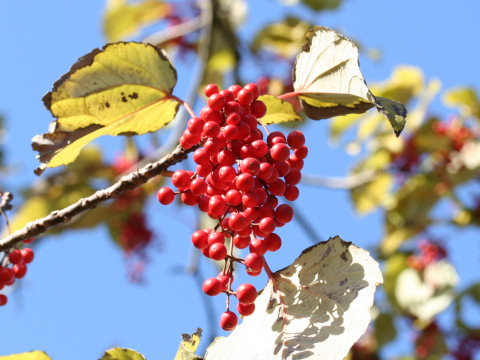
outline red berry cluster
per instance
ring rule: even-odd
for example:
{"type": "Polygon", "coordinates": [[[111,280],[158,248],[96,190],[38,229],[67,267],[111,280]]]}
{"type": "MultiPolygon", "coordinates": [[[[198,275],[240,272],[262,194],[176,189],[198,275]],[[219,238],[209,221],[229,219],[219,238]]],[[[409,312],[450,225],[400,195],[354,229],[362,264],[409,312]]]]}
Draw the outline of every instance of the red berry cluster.
{"type": "Polygon", "coordinates": [[[447,251],[444,246],[432,240],[422,239],[418,245],[420,252],[419,254],[413,254],[408,257],[407,262],[408,266],[421,272],[429,265],[447,257],[447,251]]]}
{"type": "MultiPolygon", "coordinates": [[[[5,256],[1,262],[0,269],[0,291],[6,286],[10,286],[14,284],[17,279],[21,279],[26,275],[27,269],[27,265],[33,261],[34,257],[34,251],[30,248],[25,248],[21,249],[13,249],[5,256]]],[[[0,307],[6,304],[8,300],[6,294],[0,294],[0,307]]],[[[24,243],[29,243],[33,241],[33,239],[29,239],[24,241],[24,243]]]]}
{"type": "MultiPolygon", "coordinates": [[[[237,311],[244,316],[252,314],[255,308],[254,302],[257,296],[256,288],[247,282],[232,290],[234,263],[242,263],[249,275],[258,276],[264,266],[264,254],[268,251],[277,251],[281,246],[281,238],[274,231],[293,219],[293,209],[287,204],[279,205],[278,196],[293,201],[297,199],[299,191],[296,185],[300,182],[304,159],[308,152],[303,134],[299,131],[293,131],[287,137],[281,132],[272,132],[264,141],[264,134],[258,126],[260,120],[266,113],[266,105],[258,99],[260,89],[254,84],[248,84],[243,87],[235,85],[221,91],[213,84],[205,86],[205,94],[208,98],[208,104],[200,112],[200,116],[191,118],[180,140],[181,147],[189,148],[199,144],[203,145],[194,151],[193,158],[196,164],[196,171],[176,170],[172,176],[172,183],[179,191],[166,187],[159,188],[157,195],[158,201],[165,205],[172,203],[176,194],[180,196],[184,204],[198,207],[218,222],[214,229],[198,230],[193,233],[191,239],[194,246],[202,251],[203,255],[218,261],[225,260],[224,270],[216,277],[207,279],[203,285],[203,291],[211,297],[222,292],[228,295],[235,295],[238,300],[237,311]],[[235,258],[232,254],[234,246],[238,249],[250,249],[244,259],[235,258]],[[227,249],[226,238],[230,239],[227,249]]],[[[221,315],[220,326],[226,330],[233,330],[237,323],[237,315],[229,309],[227,300],[227,311],[221,315]]]]}

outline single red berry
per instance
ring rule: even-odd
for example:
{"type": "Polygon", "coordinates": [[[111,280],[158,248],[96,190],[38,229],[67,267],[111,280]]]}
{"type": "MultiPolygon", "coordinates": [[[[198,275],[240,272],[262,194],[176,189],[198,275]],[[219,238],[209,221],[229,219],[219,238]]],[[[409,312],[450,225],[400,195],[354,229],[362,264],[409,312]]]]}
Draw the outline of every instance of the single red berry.
{"type": "Polygon", "coordinates": [[[30,248],[23,248],[21,251],[22,256],[25,264],[28,264],[32,262],[34,258],[34,251],[30,248]]]}
{"type": "Polygon", "coordinates": [[[225,137],[226,138],[231,141],[237,139],[239,136],[239,131],[237,126],[236,125],[228,124],[222,130],[225,137]]]}
{"type": "Polygon", "coordinates": [[[21,252],[17,249],[11,251],[8,256],[11,263],[14,264],[20,263],[23,261],[23,257],[21,252]]]}
{"type": "Polygon", "coordinates": [[[251,153],[252,151],[252,156],[259,158],[263,157],[268,151],[268,147],[266,143],[262,140],[254,140],[251,144],[252,148],[251,153]]]}
{"type": "Polygon", "coordinates": [[[273,165],[275,169],[277,169],[279,178],[280,177],[283,177],[289,174],[290,170],[290,165],[285,161],[278,162],[278,161],[273,164],[273,165]]]}
{"type": "Polygon", "coordinates": [[[208,186],[204,179],[200,178],[198,178],[191,181],[190,188],[191,192],[195,195],[200,196],[205,194],[208,186]]]}
{"type": "Polygon", "coordinates": [[[230,331],[234,330],[237,325],[238,321],[238,317],[237,316],[234,312],[230,311],[226,311],[221,315],[220,320],[220,325],[222,329],[226,331],[230,331]]]}
{"type": "Polygon", "coordinates": [[[183,192],[181,195],[181,201],[186,205],[190,206],[194,206],[198,204],[198,202],[199,196],[196,195],[190,191],[186,191],[188,192],[183,192]]]}
{"type": "MultiPolygon", "coordinates": [[[[255,237],[250,241],[249,248],[250,252],[253,253],[263,256],[267,251],[267,244],[262,239],[255,237]]],[[[263,234],[261,235],[265,236],[267,235],[263,234]]]]}
{"type": "Polygon", "coordinates": [[[238,206],[242,201],[242,195],[239,190],[234,189],[230,189],[225,195],[226,203],[229,205],[234,206],[238,206]]]}
{"type": "Polygon", "coordinates": [[[287,201],[294,201],[298,199],[299,195],[299,189],[294,185],[287,184],[287,186],[283,195],[287,201]]]}
{"type": "Polygon", "coordinates": [[[229,288],[229,281],[230,283],[230,289],[234,279],[232,274],[231,273],[227,274],[220,273],[216,278],[221,282],[223,291],[224,290],[228,290],[229,288]]]}
{"type": "Polygon", "coordinates": [[[260,169],[260,163],[258,159],[252,157],[248,157],[244,159],[243,159],[240,164],[240,171],[243,173],[248,173],[254,176],[255,176],[259,173],[260,169]]]}
{"type": "Polygon", "coordinates": [[[210,96],[209,95],[208,101],[208,105],[211,109],[215,111],[219,111],[222,110],[226,103],[226,99],[225,96],[219,93],[217,93],[210,96]]]}
{"type": "Polygon", "coordinates": [[[202,286],[202,291],[203,289],[204,293],[210,296],[215,296],[219,294],[221,292],[222,288],[222,284],[219,279],[215,278],[209,278],[204,281],[204,282],[202,286]]]}
{"type": "Polygon", "coordinates": [[[237,287],[236,292],[236,296],[239,302],[246,304],[250,304],[254,302],[257,297],[257,291],[255,287],[251,284],[247,283],[244,283],[237,287]]]}
{"type": "Polygon", "coordinates": [[[252,252],[245,257],[245,265],[247,269],[249,269],[254,272],[257,272],[262,270],[264,264],[264,260],[263,256],[257,253],[253,252],[252,252]]]}
{"type": "Polygon", "coordinates": [[[196,117],[194,117],[190,119],[187,124],[187,128],[191,134],[201,134],[203,130],[203,127],[205,122],[202,118],[196,117]]]}
{"type": "Polygon", "coordinates": [[[228,90],[232,92],[235,97],[236,97],[238,93],[242,88],[240,85],[235,85],[237,84],[233,85],[232,85],[228,87],[228,90]]]}
{"type": "Polygon", "coordinates": [[[168,187],[163,187],[159,189],[157,193],[157,198],[160,203],[164,205],[168,205],[172,203],[174,199],[175,195],[172,189],[168,187]]]}
{"type": "Polygon", "coordinates": [[[173,174],[171,178],[172,182],[173,185],[180,189],[184,188],[189,186],[191,181],[190,176],[191,178],[191,174],[185,170],[178,170],[173,173],[173,174]]]}
{"type": "Polygon", "coordinates": [[[236,157],[233,151],[226,149],[224,149],[218,153],[217,158],[219,165],[227,165],[231,166],[235,164],[236,160],[236,157]]]}
{"type": "Polygon", "coordinates": [[[252,231],[255,236],[259,238],[263,238],[267,236],[268,234],[263,233],[259,228],[258,225],[252,225],[252,231]]]}
{"type": "Polygon", "coordinates": [[[237,127],[239,132],[238,139],[240,140],[244,140],[250,135],[252,130],[251,129],[249,125],[246,122],[242,121],[237,125],[237,127]]]}
{"type": "Polygon", "coordinates": [[[0,306],[5,306],[3,305],[7,304],[8,300],[7,296],[3,294],[0,294],[0,306]]]}
{"type": "Polygon", "coordinates": [[[219,92],[219,89],[217,85],[212,83],[205,86],[204,91],[205,96],[209,97],[214,94],[219,92]]]}
{"type": "Polygon", "coordinates": [[[254,93],[251,91],[247,89],[244,88],[240,90],[237,95],[237,100],[241,105],[246,106],[250,106],[250,105],[254,100],[254,93]]]}
{"type": "Polygon", "coordinates": [[[225,258],[227,254],[227,249],[225,245],[220,243],[213,243],[209,248],[209,254],[212,259],[219,261],[225,259],[225,258]]]}
{"type": "Polygon", "coordinates": [[[224,244],[225,242],[225,237],[223,233],[215,231],[213,231],[208,234],[208,236],[207,241],[209,246],[214,244],[217,243],[224,244]]]}
{"type": "Polygon", "coordinates": [[[235,182],[237,189],[243,192],[247,192],[253,190],[253,189],[255,185],[255,180],[254,176],[248,173],[242,173],[236,177],[235,182]]]}
{"type": "Polygon", "coordinates": [[[294,156],[298,159],[302,160],[307,157],[308,153],[308,148],[305,146],[302,147],[294,150],[294,156]]]}
{"type": "Polygon", "coordinates": [[[262,219],[261,219],[258,225],[260,231],[268,235],[269,234],[270,234],[274,231],[276,227],[274,219],[271,217],[266,217],[262,219]]]}
{"type": "Polygon", "coordinates": [[[240,302],[237,304],[237,310],[241,316],[248,316],[252,314],[255,310],[255,304],[253,303],[249,304],[245,304],[240,302]]]}
{"type": "Polygon", "coordinates": [[[260,93],[258,86],[254,83],[247,83],[243,88],[243,89],[247,89],[251,91],[252,92],[254,96],[254,100],[255,100],[259,97],[260,93]]]}
{"type": "Polygon", "coordinates": [[[220,126],[217,122],[213,121],[208,121],[204,124],[203,129],[202,136],[206,136],[212,138],[213,138],[217,137],[220,133],[220,126]]]}
{"type": "MultiPolygon", "coordinates": [[[[237,125],[240,123],[241,119],[240,115],[238,113],[234,112],[227,116],[226,120],[226,124],[233,125],[237,125]]],[[[238,132],[238,129],[237,130],[238,132]]]]}
{"type": "Polygon", "coordinates": [[[10,283],[13,280],[11,279],[15,280],[15,275],[12,270],[12,269],[5,267],[0,267],[0,283],[2,283],[2,282],[6,284],[10,283]]]}
{"type": "Polygon", "coordinates": [[[269,152],[272,158],[276,161],[282,162],[287,160],[290,154],[290,150],[288,146],[286,144],[282,143],[276,143],[270,148],[269,152]]]}
{"type": "Polygon", "coordinates": [[[220,149],[220,147],[216,141],[209,139],[205,142],[203,149],[204,148],[208,156],[215,156],[219,153],[220,149]]]}
{"type": "Polygon", "coordinates": [[[237,234],[233,238],[233,244],[239,249],[244,249],[249,246],[250,242],[250,236],[248,236],[244,237],[237,234]]]}
{"type": "Polygon", "coordinates": [[[208,166],[210,163],[210,157],[204,148],[199,148],[195,150],[193,154],[193,159],[195,163],[199,165],[208,166]]]}
{"type": "Polygon", "coordinates": [[[280,222],[285,224],[289,222],[293,219],[294,213],[293,209],[290,205],[286,204],[282,204],[277,207],[275,211],[275,219],[279,221],[280,222]]]}
{"type": "Polygon", "coordinates": [[[194,146],[194,144],[187,142],[183,136],[184,135],[180,136],[179,141],[180,146],[185,149],[189,149],[194,146]]]}
{"type": "Polygon", "coordinates": [[[230,102],[235,100],[236,95],[234,95],[231,91],[227,89],[224,89],[220,91],[220,94],[224,96],[227,102],[230,102]]]}
{"type": "Polygon", "coordinates": [[[16,278],[19,279],[23,278],[26,274],[27,270],[27,268],[26,264],[22,263],[18,264],[14,264],[12,268],[12,270],[16,278]]]}
{"type": "Polygon", "coordinates": [[[256,117],[255,116],[251,114],[248,114],[244,116],[242,120],[243,120],[243,122],[247,123],[251,130],[256,129],[257,127],[257,121],[258,121],[256,117]]]}
{"type": "MultiPolygon", "coordinates": [[[[284,134],[282,132],[278,131],[273,131],[275,132],[270,133],[267,138],[267,141],[266,141],[268,145],[272,145],[274,144],[273,139],[277,137],[279,137],[284,140],[283,141],[284,143],[286,142],[286,138],[284,134]]],[[[275,143],[277,143],[276,141],[275,143]]]]}
{"type": "Polygon", "coordinates": [[[221,196],[219,195],[215,195],[210,198],[209,205],[209,211],[213,214],[217,215],[218,216],[222,216],[225,212],[227,208],[225,199],[221,196]]]}
{"type": "Polygon", "coordinates": [[[192,243],[195,247],[199,249],[203,249],[207,247],[208,245],[208,233],[204,230],[197,230],[192,234],[191,239],[192,243]]]}
{"type": "MultiPolygon", "coordinates": [[[[271,164],[266,162],[262,162],[259,166],[259,173],[257,174],[258,178],[263,179],[261,180],[266,180],[272,177],[274,168],[271,164]]],[[[278,175],[278,171],[277,169],[277,173],[278,175]]]]}
{"type": "Polygon", "coordinates": [[[290,147],[294,149],[298,149],[304,146],[305,142],[305,138],[304,134],[301,131],[295,130],[289,134],[287,138],[287,142],[290,147]]]}
{"type": "Polygon", "coordinates": [[[270,233],[266,238],[265,236],[264,241],[267,247],[267,250],[272,252],[276,251],[281,248],[282,242],[280,236],[274,233],[270,233]]]}
{"type": "Polygon", "coordinates": [[[256,193],[253,191],[247,191],[249,192],[244,192],[244,194],[242,196],[242,204],[244,207],[245,208],[253,208],[259,206],[260,200],[256,193]]]}
{"type": "Polygon", "coordinates": [[[287,175],[284,177],[287,184],[293,185],[297,185],[301,180],[301,171],[296,168],[292,167],[287,175]]]}
{"type": "Polygon", "coordinates": [[[279,175],[278,170],[274,167],[272,165],[272,173],[270,177],[265,179],[262,179],[268,184],[274,182],[277,180],[278,180],[279,175]]]}
{"type": "Polygon", "coordinates": [[[228,220],[228,225],[231,230],[235,231],[239,231],[248,226],[247,220],[243,214],[241,213],[233,213],[228,220]]]}
{"type": "Polygon", "coordinates": [[[267,110],[266,106],[262,101],[256,100],[252,102],[251,107],[252,115],[253,115],[257,118],[261,118],[266,115],[267,110]]]}
{"type": "Polygon", "coordinates": [[[192,134],[188,129],[185,129],[182,135],[183,138],[185,142],[192,145],[196,145],[200,142],[201,138],[201,133],[196,134],[192,134]]]}
{"type": "Polygon", "coordinates": [[[279,179],[277,179],[277,180],[268,184],[268,189],[271,194],[277,196],[282,196],[284,193],[286,189],[286,184],[283,180],[279,179]]]}
{"type": "Polygon", "coordinates": [[[291,168],[295,168],[299,170],[302,170],[304,165],[304,161],[302,159],[298,159],[295,155],[293,155],[289,157],[287,161],[291,168]]]}

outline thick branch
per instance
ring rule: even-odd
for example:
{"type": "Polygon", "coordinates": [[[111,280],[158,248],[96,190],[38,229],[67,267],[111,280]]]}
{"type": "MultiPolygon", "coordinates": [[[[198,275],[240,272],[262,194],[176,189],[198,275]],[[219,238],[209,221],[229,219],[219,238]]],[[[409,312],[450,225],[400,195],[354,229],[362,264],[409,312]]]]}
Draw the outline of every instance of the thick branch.
{"type": "Polygon", "coordinates": [[[199,146],[186,150],[178,146],[173,151],[165,156],[160,160],[156,162],[148,164],[142,168],[128,175],[123,176],[118,182],[105,189],[99,190],[89,197],[83,198],[61,210],[55,210],[45,217],[28,223],[21,229],[16,231],[12,234],[4,239],[0,240],[0,251],[8,249],[12,247],[19,242],[42,234],[52,227],[69,222],[75,216],[89,209],[94,208],[104,201],[114,198],[138,187],[144,184],[154,177],[159,175],[169,167],[186,159],[187,155],[199,146]]]}

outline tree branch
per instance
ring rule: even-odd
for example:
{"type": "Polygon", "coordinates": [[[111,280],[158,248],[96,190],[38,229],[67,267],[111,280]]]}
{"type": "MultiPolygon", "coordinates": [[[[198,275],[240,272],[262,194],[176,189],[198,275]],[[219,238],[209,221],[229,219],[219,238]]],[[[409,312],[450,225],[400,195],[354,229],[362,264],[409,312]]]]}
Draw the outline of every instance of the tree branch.
{"type": "Polygon", "coordinates": [[[116,197],[136,188],[144,184],[154,177],[159,175],[169,167],[186,159],[189,153],[195,150],[198,146],[193,147],[187,150],[177,146],[173,151],[165,156],[159,161],[145,165],[144,167],[128,175],[123,176],[119,181],[105,189],[99,190],[90,196],[79,200],[79,201],[60,210],[55,210],[45,217],[28,223],[21,229],[16,231],[12,234],[0,241],[0,252],[10,248],[19,242],[43,234],[49,229],[58,225],[67,223],[75,216],[89,209],[93,209],[98,205],[103,202],[116,197]]]}
{"type": "Polygon", "coordinates": [[[353,174],[349,176],[345,177],[326,177],[311,175],[306,174],[302,175],[302,183],[309,185],[337,189],[352,189],[365,184],[373,180],[379,172],[371,170],[353,174]]]}

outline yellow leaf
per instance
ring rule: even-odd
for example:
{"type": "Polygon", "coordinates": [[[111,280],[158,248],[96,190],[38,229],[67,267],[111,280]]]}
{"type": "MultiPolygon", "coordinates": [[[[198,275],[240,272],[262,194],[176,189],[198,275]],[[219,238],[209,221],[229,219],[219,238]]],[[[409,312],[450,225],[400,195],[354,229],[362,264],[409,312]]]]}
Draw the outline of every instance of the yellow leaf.
{"type": "Polygon", "coordinates": [[[44,352],[40,351],[36,350],[38,351],[33,351],[19,354],[15,354],[6,356],[0,356],[0,360],[51,360],[51,358],[44,352]]]}
{"type": "Polygon", "coordinates": [[[104,17],[104,32],[109,42],[114,42],[122,39],[128,36],[133,36],[139,33],[142,27],[151,23],[159,20],[166,16],[170,11],[171,6],[162,1],[154,0],[146,0],[141,2],[129,3],[125,0],[115,0],[109,2],[104,17]]]}
{"type": "Polygon", "coordinates": [[[304,111],[311,118],[316,120],[354,113],[362,113],[375,106],[390,122],[396,135],[400,134],[405,124],[406,110],[403,105],[393,100],[385,98],[376,98],[368,88],[359,67],[357,46],[351,41],[332,30],[321,26],[315,26],[307,35],[307,40],[296,60],[293,75],[293,84],[296,94],[301,100],[304,111]]]}
{"type": "Polygon", "coordinates": [[[447,91],[444,95],[443,99],[446,105],[453,107],[458,107],[464,116],[474,116],[480,119],[480,102],[477,95],[475,89],[466,87],[462,87],[460,88],[454,89],[447,91]]]}
{"type": "Polygon", "coordinates": [[[116,347],[117,348],[108,349],[100,360],[145,360],[145,357],[141,354],[135,351],[135,350],[116,347]]]}
{"type": "Polygon", "coordinates": [[[393,182],[392,176],[387,173],[379,173],[371,182],[353,189],[352,188],[351,195],[356,209],[361,215],[373,211],[376,207],[387,205],[391,197],[390,192],[393,182]]]}
{"type": "Polygon", "coordinates": [[[83,146],[102,135],[141,134],[156,131],[170,122],[175,116],[179,103],[170,96],[176,81],[176,71],[166,53],[162,50],[148,44],[123,42],[107,45],[101,50],[97,49],[81,58],[72,68],[55,83],[52,91],[46,94],[43,99],[46,106],[57,120],[52,123],[48,133],[35,136],[32,140],[32,148],[40,153],[37,157],[43,164],[35,173],[39,174],[47,167],[54,167],[67,164],[75,160],[83,146]]]}
{"type": "Polygon", "coordinates": [[[264,95],[259,97],[259,100],[263,101],[267,107],[267,111],[264,117],[260,119],[264,124],[276,124],[285,122],[298,121],[302,121],[303,119],[294,109],[294,108],[291,104],[287,102],[270,95],[264,95]]]}
{"type": "Polygon", "coordinates": [[[202,359],[198,356],[194,354],[199,344],[202,331],[201,329],[196,329],[198,330],[191,335],[186,334],[182,334],[182,340],[174,360],[193,360],[202,359]]]}

